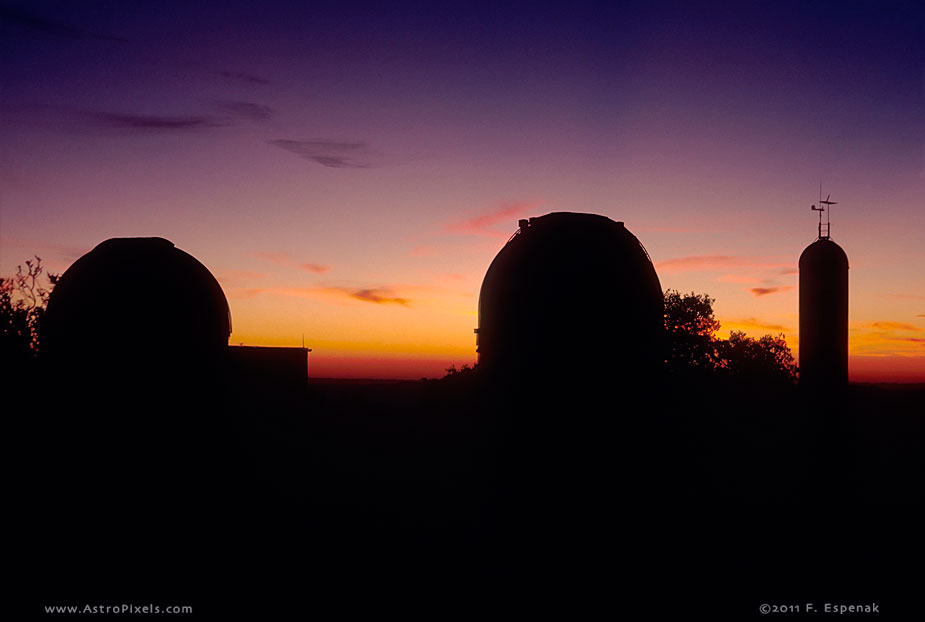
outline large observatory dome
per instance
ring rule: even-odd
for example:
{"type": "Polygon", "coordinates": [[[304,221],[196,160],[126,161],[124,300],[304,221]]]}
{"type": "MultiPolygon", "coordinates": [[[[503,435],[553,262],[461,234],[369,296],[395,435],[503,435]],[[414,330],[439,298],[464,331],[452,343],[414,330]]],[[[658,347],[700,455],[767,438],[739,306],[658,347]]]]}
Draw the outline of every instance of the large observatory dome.
{"type": "Polygon", "coordinates": [[[662,361],[663,295],[657,274],[644,247],[622,224],[600,215],[577,213],[555,213],[520,221],[520,228],[492,261],[480,291],[478,339],[479,365],[486,373],[512,377],[586,377],[635,378],[654,373],[662,361]]]}
{"type": "Polygon", "coordinates": [[[190,255],[176,248],[170,241],[159,238],[115,238],[103,242],[78,260],[62,275],[49,300],[43,334],[43,349],[52,357],[74,360],[117,361],[128,355],[135,361],[172,351],[178,360],[184,359],[183,353],[202,353],[226,346],[231,330],[231,322],[228,304],[220,285],[207,268],[190,255]]]}

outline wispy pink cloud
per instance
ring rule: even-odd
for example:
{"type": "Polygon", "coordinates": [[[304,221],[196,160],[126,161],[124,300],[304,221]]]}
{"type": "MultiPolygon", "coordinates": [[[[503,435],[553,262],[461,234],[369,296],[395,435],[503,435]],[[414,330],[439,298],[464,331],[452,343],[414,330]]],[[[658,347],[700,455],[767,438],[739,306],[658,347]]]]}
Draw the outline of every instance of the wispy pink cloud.
{"type": "Polygon", "coordinates": [[[498,237],[507,237],[516,229],[516,218],[537,207],[537,203],[516,202],[518,203],[506,203],[494,210],[469,219],[450,223],[444,227],[448,233],[498,237]],[[508,225],[506,232],[498,231],[492,228],[500,224],[508,225]]]}
{"type": "Polygon", "coordinates": [[[268,290],[261,288],[246,288],[236,287],[234,288],[230,288],[227,292],[227,296],[232,299],[251,299],[268,290]]]}
{"type": "Polygon", "coordinates": [[[216,277],[225,291],[227,296],[234,299],[249,299],[264,291],[263,289],[254,287],[254,281],[258,281],[266,277],[266,273],[243,269],[221,269],[216,273],[216,277]]]}
{"type": "Polygon", "coordinates": [[[325,286],[317,288],[304,288],[302,292],[324,296],[332,295],[378,304],[395,304],[409,307],[412,301],[405,297],[397,295],[394,288],[390,286],[366,287],[332,286],[325,286]]]}
{"type": "Polygon", "coordinates": [[[261,260],[279,265],[288,265],[292,262],[287,253],[269,252],[256,252],[251,254],[252,256],[261,260]]]}
{"type": "Polygon", "coordinates": [[[404,306],[408,306],[411,302],[406,298],[395,296],[388,288],[366,288],[360,289],[338,288],[338,291],[353,298],[363,301],[379,304],[398,304],[404,306]]]}
{"type": "Polygon", "coordinates": [[[775,333],[783,333],[787,332],[791,329],[782,325],[766,323],[752,317],[747,318],[722,320],[725,323],[729,323],[738,326],[744,326],[761,330],[771,331],[775,333]]]}
{"type": "Polygon", "coordinates": [[[41,258],[46,270],[54,272],[61,272],[68,268],[75,260],[90,251],[90,247],[76,246],[45,241],[34,238],[12,237],[2,237],[0,241],[0,246],[8,249],[16,248],[21,260],[15,263],[23,264],[27,260],[37,256],[41,258]]]}
{"type": "Polygon", "coordinates": [[[310,272],[319,274],[327,272],[331,269],[328,265],[313,263],[305,263],[299,262],[294,259],[287,253],[273,252],[258,252],[251,255],[255,258],[284,267],[294,268],[310,272]]]}
{"type": "Polygon", "coordinates": [[[412,257],[423,258],[429,257],[433,257],[437,255],[437,250],[435,246],[431,245],[421,245],[415,247],[411,249],[410,254],[412,257]]]}
{"type": "Polygon", "coordinates": [[[704,233],[714,231],[709,229],[688,227],[675,227],[653,226],[648,227],[644,226],[639,227],[634,227],[634,231],[645,232],[674,233],[704,233]]]}
{"type": "Polygon", "coordinates": [[[766,283],[768,279],[764,279],[742,275],[728,274],[719,277],[714,280],[717,282],[747,284],[755,284],[766,283]]]}
{"type": "Polygon", "coordinates": [[[884,296],[886,297],[900,299],[921,300],[925,300],[925,296],[921,295],[907,294],[885,294],[884,296]]]}
{"type": "Polygon", "coordinates": [[[878,321],[866,324],[867,327],[886,331],[892,330],[911,331],[923,330],[914,325],[906,323],[887,321],[878,321]]]}
{"type": "Polygon", "coordinates": [[[788,291],[795,288],[792,286],[780,286],[778,287],[759,287],[751,288],[748,290],[757,297],[777,293],[788,291]]]}
{"type": "Polygon", "coordinates": [[[394,304],[402,306],[411,306],[412,300],[396,293],[397,287],[388,286],[368,287],[357,287],[329,285],[325,286],[295,287],[282,287],[259,290],[269,294],[306,298],[327,299],[350,299],[379,304],[394,304]]]}
{"type": "Polygon", "coordinates": [[[317,298],[322,296],[323,289],[318,287],[273,287],[262,290],[262,293],[273,295],[297,297],[302,298],[317,298]]]}
{"type": "Polygon", "coordinates": [[[219,279],[225,278],[227,280],[241,281],[242,280],[250,280],[263,278],[267,277],[267,273],[244,269],[223,269],[218,273],[220,274],[219,279]]]}

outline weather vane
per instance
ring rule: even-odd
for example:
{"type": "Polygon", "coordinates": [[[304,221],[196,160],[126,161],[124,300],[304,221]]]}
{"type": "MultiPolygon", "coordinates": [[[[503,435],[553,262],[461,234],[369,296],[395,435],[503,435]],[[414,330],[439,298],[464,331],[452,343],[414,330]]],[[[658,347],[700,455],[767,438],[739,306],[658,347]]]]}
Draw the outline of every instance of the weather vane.
{"type": "Polygon", "coordinates": [[[819,207],[811,204],[811,210],[819,212],[818,237],[820,239],[830,239],[830,214],[831,206],[838,203],[830,200],[831,194],[827,195],[825,200],[822,199],[822,188],[820,182],[819,207]],[[823,212],[825,212],[826,216],[825,222],[823,224],[823,212]]]}

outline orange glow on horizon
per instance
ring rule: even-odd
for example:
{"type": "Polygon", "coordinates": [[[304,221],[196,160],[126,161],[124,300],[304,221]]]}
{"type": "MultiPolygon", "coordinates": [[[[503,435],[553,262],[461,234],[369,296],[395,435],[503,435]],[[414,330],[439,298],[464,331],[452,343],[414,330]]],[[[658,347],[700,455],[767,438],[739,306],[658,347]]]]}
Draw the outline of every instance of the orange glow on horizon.
{"type": "MultiPolygon", "coordinates": [[[[849,329],[849,379],[853,382],[886,382],[909,383],[925,382],[925,330],[909,323],[891,321],[851,322],[849,329]]],[[[799,339],[796,321],[764,322],[754,318],[721,321],[721,327],[717,338],[728,338],[729,331],[744,331],[750,338],[759,338],[767,333],[776,336],[782,333],[796,360],[799,361],[799,339]]]]}
{"type": "MultiPolygon", "coordinates": [[[[469,343],[459,345],[365,341],[357,342],[311,339],[306,335],[305,346],[313,350],[309,355],[310,377],[389,379],[441,378],[450,366],[474,365],[476,358],[474,336],[469,343]]],[[[229,343],[233,344],[300,347],[302,342],[288,338],[248,338],[234,333],[229,343]]]]}
{"type": "Polygon", "coordinates": [[[849,380],[853,382],[915,383],[925,383],[925,357],[921,356],[913,357],[899,357],[891,356],[875,357],[849,356],[849,380]]]}
{"type": "Polygon", "coordinates": [[[404,357],[400,356],[382,357],[324,355],[309,359],[310,378],[348,378],[417,380],[423,378],[433,379],[442,378],[451,366],[458,368],[467,364],[471,367],[475,362],[474,354],[469,359],[457,358],[404,357]]]}
{"type": "MultiPolygon", "coordinates": [[[[475,311],[457,311],[450,314],[452,321],[436,309],[414,310],[396,306],[369,305],[331,307],[335,316],[356,313],[356,323],[333,326],[329,337],[319,338],[318,333],[305,335],[305,346],[311,348],[310,367],[312,377],[353,378],[410,379],[442,377],[449,366],[473,365],[477,358],[472,330],[478,322],[475,311]],[[374,321],[368,313],[383,310],[391,315],[392,322],[374,321]]],[[[849,334],[849,372],[851,380],[857,382],[925,382],[925,331],[911,324],[883,321],[852,323],[849,334]]],[[[726,339],[732,330],[743,331],[752,338],[783,333],[796,359],[800,358],[796,319],[720,318],[721,328],[716,337],[726,339]]],[[[270,332],[234,332],[229,340],[231,344],[275,346],[301,346],[301,336],[295,323],[266,322],[278,330],[270,332]]]]}

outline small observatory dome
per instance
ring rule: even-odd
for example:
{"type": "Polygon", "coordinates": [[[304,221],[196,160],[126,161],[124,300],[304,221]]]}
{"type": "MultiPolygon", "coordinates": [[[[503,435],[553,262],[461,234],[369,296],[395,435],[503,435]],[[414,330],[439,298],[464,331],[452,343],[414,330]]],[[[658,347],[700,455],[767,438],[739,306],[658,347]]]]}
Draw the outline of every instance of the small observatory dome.
{"type": "Polygon", "coordinates": [[[803,251],[799,260],[799,374],[801,386],[820,388],[834,388],[848,386],[848,258],[843,249],[826,235],[820,237],[803,251]]]}
{"type": "Polygon", "coordinates": [[[491,262],[480,291],[477,342],[480,369],[491,376],[513,379],[557,378],[567,380],[602,379],[633,381],[653,377],[663,362],[663,295],[657,274],[644,247],[622,224],[600,215],[579,213],[555,213],[520,221],[520,228],[491,262]]]}
{"type": "Polygon", "coordinates": [[[114,238],[101,243],[74,263],[61,277],[49,299],[43,329],[43,350],[54,362],[80,366],[88,362],[98,370],[118,371],[124,367],[182,366],[192,364],[203,356],[219,352],[226,346],[231,330],[229,306],[221,287],[210,271],[192,256],[176,248],[170,241],[159,238],[114,238]]]}

